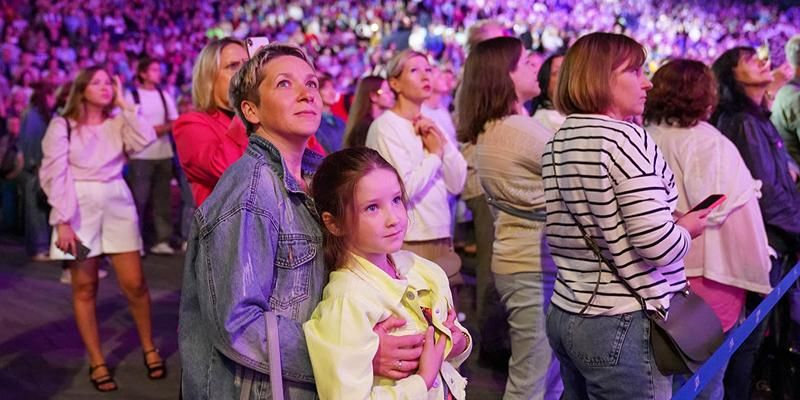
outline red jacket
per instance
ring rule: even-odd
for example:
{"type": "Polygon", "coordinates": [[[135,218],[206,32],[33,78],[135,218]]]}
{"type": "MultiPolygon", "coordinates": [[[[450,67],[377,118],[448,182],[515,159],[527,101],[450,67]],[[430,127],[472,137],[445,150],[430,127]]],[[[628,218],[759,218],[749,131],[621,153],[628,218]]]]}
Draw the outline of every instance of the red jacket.
{"type": "MultiPolygon", "coordinates": [[[[219,111],[214,111],[210,113],[198,112],[191,112],[180,116],[173,124],[173,133],[180,162],[189,182],[196,205],[200,206],[210,194],[223,172],[243,154],[249,140],[244,125],[239,118],[229,118],[226,114],[219,111]]],[[[324,155],[324,150],[313,135],[307,145],[309,149],[324,155]]]]}

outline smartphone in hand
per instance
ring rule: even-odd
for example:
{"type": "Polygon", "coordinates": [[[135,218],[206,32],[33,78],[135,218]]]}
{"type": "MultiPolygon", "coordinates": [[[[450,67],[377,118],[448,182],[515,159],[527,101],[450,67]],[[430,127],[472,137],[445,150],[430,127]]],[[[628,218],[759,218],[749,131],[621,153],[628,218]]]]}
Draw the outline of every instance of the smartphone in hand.
{"type": "Polygon", "coordinates": [[[269,44],[269,38],[262,36],[258,37],[251,37],[247,38],[246,42],[248,55],[251,58],[263,47],[269,44]]]}
{"type": "Polygon", "coordinates": [[[66,251],[66,253],[71,255],[74,256],[77,261],[82,261],[87,259],[89,254],[91,250],[81,242],[76,240],[77,254],[72,254],[70,251],[66,251]]]}
{"type": "Polygon", "coordinates": [[[693,212],[702,210],[707,209],[712,209],[717,207],[726,200],[726,195],[722,194],[712,194],[692,208],[689,212],[693,212]]]}

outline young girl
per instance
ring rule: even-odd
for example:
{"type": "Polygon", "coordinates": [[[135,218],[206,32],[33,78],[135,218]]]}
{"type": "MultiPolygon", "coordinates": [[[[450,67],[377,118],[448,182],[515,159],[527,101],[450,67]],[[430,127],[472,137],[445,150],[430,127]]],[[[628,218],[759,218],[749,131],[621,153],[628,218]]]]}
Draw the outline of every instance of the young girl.
{"type": "MultiPolygon", "coordinates": [[[[324,399],[411,398],[444,399],[464,399],[466,382],[455,369],[469,356],[472,342],[467,331],[456,320],[447,276],[436,264],[401,249],[405,236],[408,220],[404,187],[396,170],[375,151],[367,148],[351,148],[329,155],[315,174],[312,184],[312,194],[324,227],[324,241],[325,263],[333,269],[321,300],[304,329],[319,396],[324,399]],[[372,331],[375,324],[393,315],[405,319],[406,325],[394,334],[425,332],[425,343],[416,374],[400,380],[373,377],[372,360],[378,345],[378,336],[372,331]]],[[[418,360],[397,360],[398,367],[418,360]]]]}

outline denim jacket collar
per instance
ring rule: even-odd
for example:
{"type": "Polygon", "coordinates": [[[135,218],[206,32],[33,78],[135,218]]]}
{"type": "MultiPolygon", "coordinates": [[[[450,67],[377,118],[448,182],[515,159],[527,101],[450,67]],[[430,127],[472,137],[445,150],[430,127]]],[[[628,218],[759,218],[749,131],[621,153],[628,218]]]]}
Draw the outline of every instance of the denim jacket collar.
{"type": "MultiPolygon", "coordinates": [[[[286,166],[282,156],[276,147],[268,140],[256,134],[251,134],[250,137],[247,152],[258,158],[263,158],[269,166],[282,181],[287,191],[295,193],[305,193],[300,185],[291,174],[286,173],[286,166]]],[[[312,175],[322,162],[323,156],[306,148],[303,154],[301,162],[301,172],[304,177],[312,175]]]]}

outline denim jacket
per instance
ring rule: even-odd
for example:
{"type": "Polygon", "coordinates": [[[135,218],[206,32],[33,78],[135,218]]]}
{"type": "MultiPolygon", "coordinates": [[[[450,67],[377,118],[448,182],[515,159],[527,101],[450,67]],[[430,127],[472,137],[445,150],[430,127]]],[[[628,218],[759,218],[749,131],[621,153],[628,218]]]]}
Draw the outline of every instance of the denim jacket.
{"type": "MultiPolygon", "coordinates": [[[[182,382],[183,397],[187,399],[266,399],[271,398],[264,312],[269,309],[277,312],[284,387],[288,399],[316,399],[316,393],[312,369],[301,324],[308,320],[320,299],[328,277],[323,262],[321,229],[311,200],[289,173],[277,149],[264,138],[253,135],[243,156],[224,173],[210,196],[194,214],[185,266],[179,325],[180,354],[183,367],[182,382]],[[250,393],[241,393],[243,387],[250,387],[250,393]]],[[[321,156],[307,150],[302,159],[302,174],[309,177],[321,162],[321,156]]]]}

